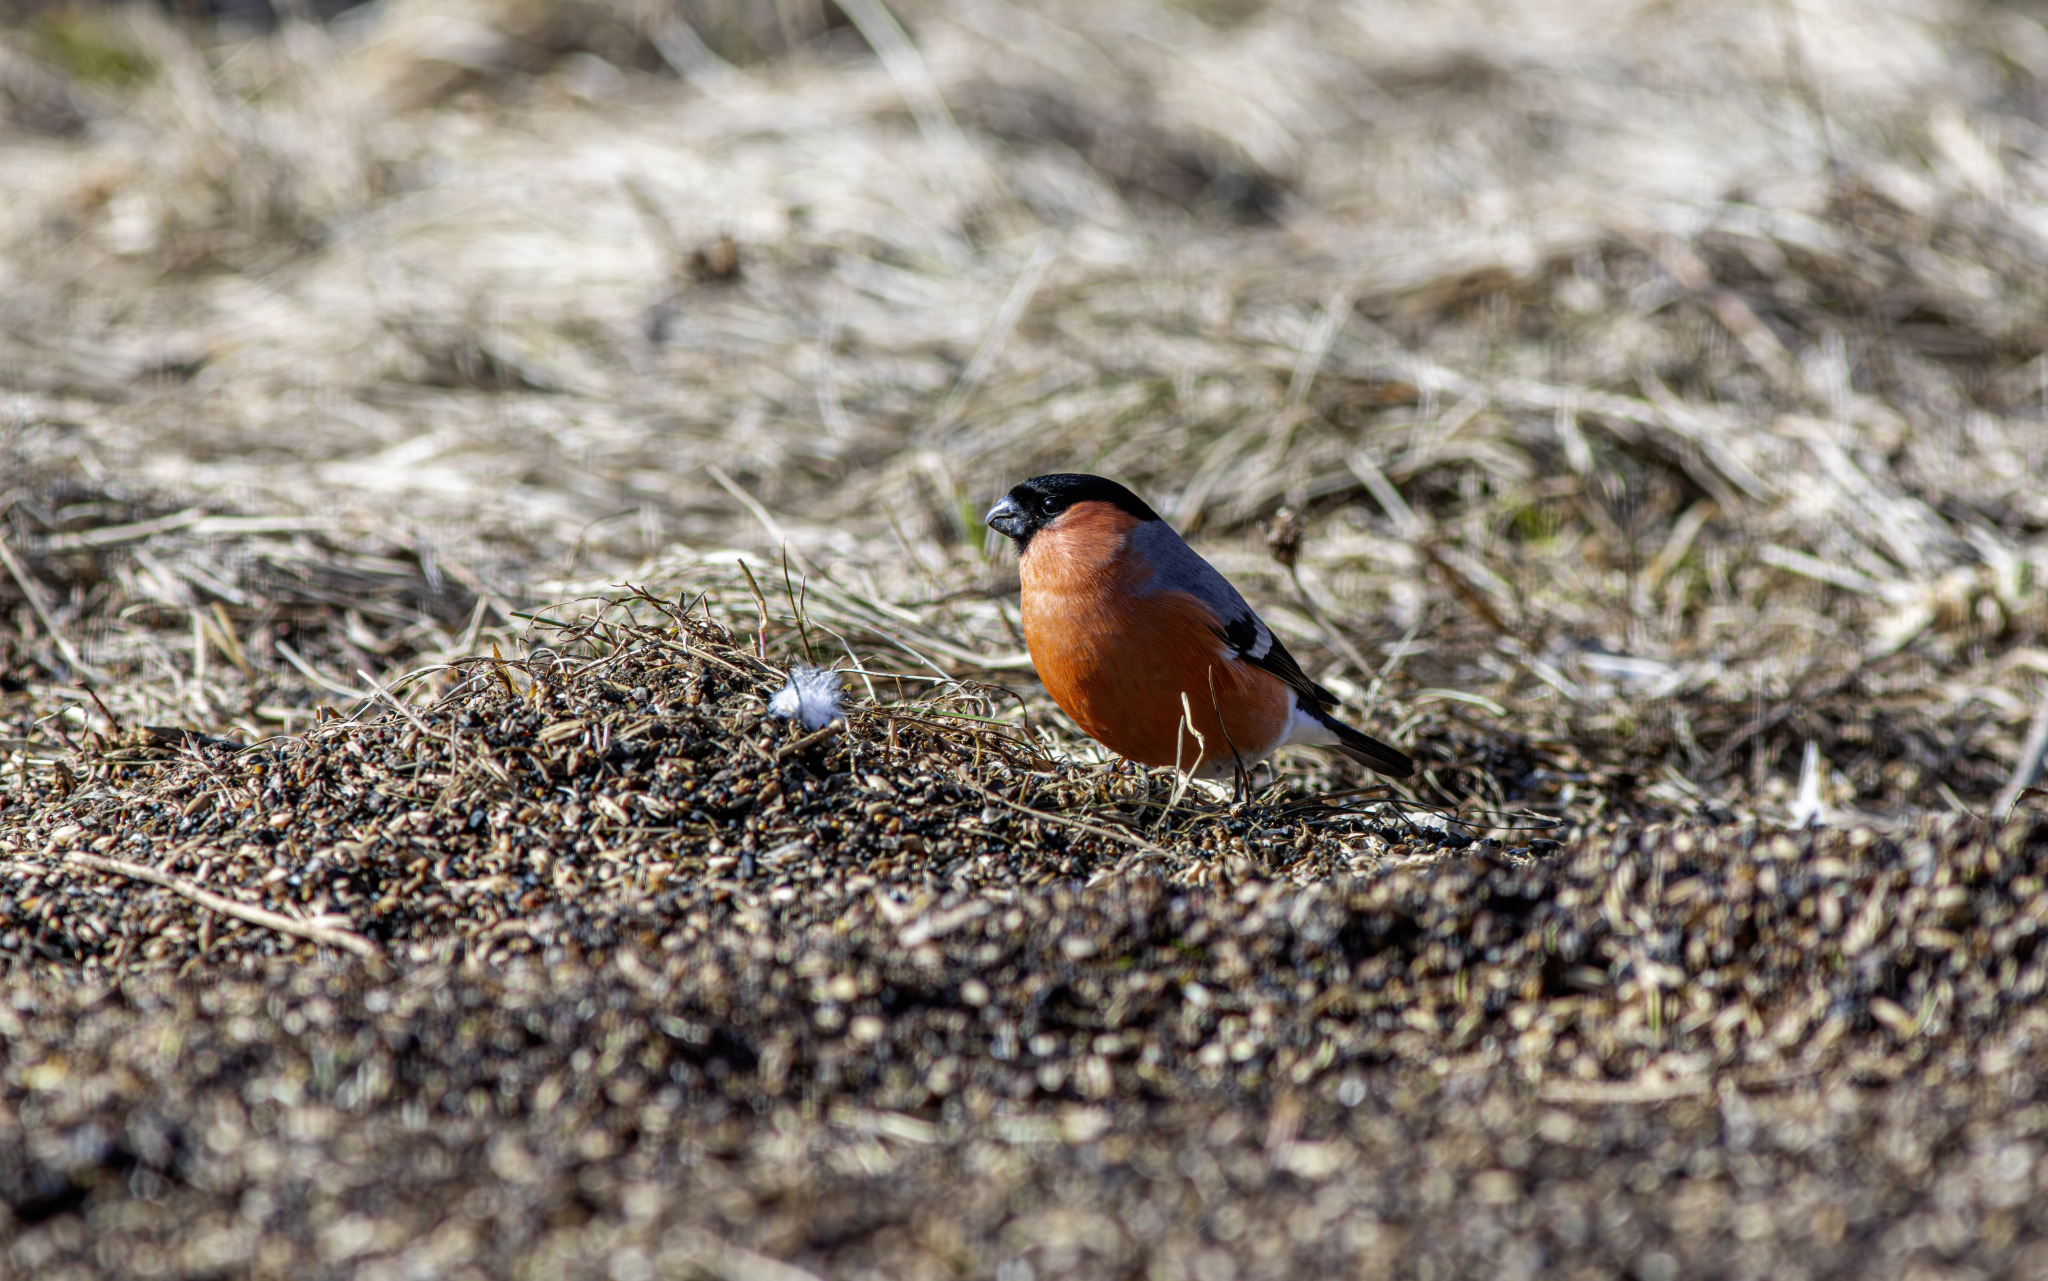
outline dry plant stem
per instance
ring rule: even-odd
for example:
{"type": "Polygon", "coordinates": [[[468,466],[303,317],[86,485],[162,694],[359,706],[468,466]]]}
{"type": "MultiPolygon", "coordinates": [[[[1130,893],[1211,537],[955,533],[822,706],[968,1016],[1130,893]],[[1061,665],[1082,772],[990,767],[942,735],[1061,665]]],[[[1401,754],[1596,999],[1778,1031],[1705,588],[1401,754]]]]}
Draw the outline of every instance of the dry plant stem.
{"type": "Polygon", "coordinates": [[[761,625],[756,635],[755,649],[757,658],[765,661],[766,657],[765,648],[766,634],[770,618],[765,599],[751,570],[742,559],[737,562],[745,577],[761,617],[761,625]]]}
{"type": "Polygon", "coordinates": [[[277,639],[272,645],[288,662],[315,683],[332,692],[351,699],[360,700],[372,698],[367,692],[349,687],[323,674],[286,642],[277,639]]]}
{"type": "Polygon", "coordinates": [[[1419,617],[1409,627],[1374,677],[1366,693],[1364,710],[1368,719],[1375,713],[1386,681],[1393,675],[1407,655],[1422,626],[1422,621],[1419,617]]]}
{"type": "Polygon", "coordinates": [[[55,534],[44,543],[51,551],[70,551],[112,546],[126,542],[142,540],[156,534],[171,532],[188,527],[206,515],[204,509],[195,507],[160,518],[98,528],[69,534],[55,534]]]}
{"type": "Polygon", "coordinates": [[[1459,598],[1500,636],[1520,639],[1517,632],[1507,624],[1481,590],[1445,558],[1437,548],[1427,541],[1418,541],[1415,546],[1431,566],[1438,570],[1459,598]]]}
{"type": "Polygon", "coordinates": [[[254,925],[323,945],[337,947],[369,959],[381,958],[382,950],[375,942],[351,931],[297,921],[278,913],[244,904],[144,865],[82,853],[68,853],[66,859],[101,872],[162,886],[202,906],[254,925]]]}
{"type": "Polygon", "coordinates": [[[1991,812],[1994,819],[2003,820],[2010,816],[2021,796],[2042,777],[2044,758],[2048,758],[2048,683],[2044,683],[2041,692],[2041,701],[2011,776],[1994,801],[1991,812]]]}
{"type": "Polygon", "coordinates": [[[1353,301],[1351,290],[1347,285],[1332,292],[1316,316],[1292,372],[1286,398],[1290,406],[1304,404],[1316,377],[1327,358],[1332,344],[1352,309],[1353,301]]]}
{"type": "Polygon", "coordinates": [[[782,572],[785,584],[785,588],[799,632],[807,663],[815,663],[814,657],[802,606],[790,579],[788,553],[788,547],[785,542],[781,547],[782,559],[782,572]]]}
{"type": "Polygon", "coordinates": [[[871,702],[879,702],[879,697],[872,680],[872,674],[861,664],[848,639],[843,634],[821,623],[822,628],[840,642],[849,662],[849,667],[841,670],[849,670],[860,676],[869,698],[871,702]]]}
{"type": "Polygon", "coordinates": [[[85,661],[64,632],[58,626],[42,594],[41,587],[28,573],[8,544],[4,531],[0,531],[0,560],[23,592],[37,616],[59,649],[74,668],[97,680],[106,680],[104,674],[85,661]]]}
{"type": "MultiPolygon", "coordinates": [[[[753,515],[766,533],[771,543],[786,547],[789,541],[787,533],[762,504],[715,464],[706,462],[704,469],[707,474],[753,515]]],[[[792,550],[788,553],[799,570],[807,575],[813,572],[799,550],[792,550]]]]}
{"type": "Polygon", "coordinates": [[[1420,540],[1426,529],[1425,524],[1368,454],[1361,450],[1352,454],[1347,460],[1347,466],[1366,487],[1396,527],[1399,534],[1410,541],[1420,540]]]}
{"type": "Polygon", "coordinates": [[[813,732],[790,742],[777,749],[771,759],[778,762],[829,738],[847,727],[842,719],[836,719],[813,732]]]}
{"type": "Polygon", "coordinates": [[[215,632],[225,655],[245,678],[253,678],[254,671],[223,603],[216,601],[210,606],[215,632]]]}
{"type": "Polygon", "coordinates": [[[963,779],[966,785],[990,800],[1034,818],[1072,828],[1131,845],[1146,854],[1159,857],[1177,866],[1180,860],[1169,851],[1153,842],[1132,832],[1106,827],[1032,808],[1011,800],[969,779],[963,779]]]}
{"type": "Polygon", "coordinates": [[[1362,676],[1370,676],[1372,669],[1356,646],[1340,631],[1333,621],[1314,601],[1301,581],[1298,565],[1288,565],[1288,570],[1300,602],[1321,629],[1330,643],[1354,668],[1362,676]]]}
{"type": "Polygon", "coordinates": [[[704,43],[694,28],[675,11],[649,14],[645,21],[649,39],[663,60],[681,79],[714,93],[722,92],[743,80],[743,74],[704,43]]]}
{"type": "Polygon", "coordinates": [[[922,574],[934,595],[940,594],[941,586],[937,578],[914,549],[904,532],[892,506],[884,505],[883,511],[898,543],[905,556],[922,574]]]}
{"type": "Polygon", "coordinates": [[[92,684],[85,680],[79,680],[75,686],[85,692],[96,707],[107,720],[116,734],[123,733],[121,721],[106,705],[92,684]]]}
{"type": "Polygon", "coordinates": [[[977,350],[936,413],[932,429],[934,434],[943,433],[958,421],[967,404],[986,378],[1058,253],[1050,237],[1040,242],[1007,296],[977,350]]]}
{"type": "Polygon", "coordinates": [[[428,727],[424,721],[389,689],[377,681],[365,671],[358,669],[358,675],[367,682],[383,700],[414,726],[423,737],[443,737],[428,727]]]}
{"type": "Polygon", "coordinates": [[[1712,1086],[1712,1079],[1704,1074],[1696,1077],[1678,1077],[1667,1082],[1639,1083],[1631,1081],[1609,1082],[1548,1082],[1538,1088],[1538,1097],[1546,1103],[1607,1105],[1622,1104],[1648,1105],[1704,1093],[1712,1086]]]}
{"type": "Polygon", "coordinates": [[[1194,772],[1198,770],[1206,756],[1206,738],[1193,725],[1191,703],[1185,690],[1181,694],[1183,717],[1181,725],[1197,742],[1197,755],[1194,762],[1184,772],[1181,767],[1181,752],[1185,739],[1177,732],[1176,741],[1175,784],[1168,801],[1155,825],[1155,831],[1162,830],[1173,810],[1184,796],[1194,772]]]}
{"type": "Polygon", "coordinates": [[[491,645],[492,657],[491,671],[501,685],[508,699],[516,704],[519,696],[516,688],[511,681],[506,670],[507,665],[495,640],[491,645]]]}
{"type": "Polygon", "coordinates": [[[840,8],[876,52],[927,140],[939,151],[953,153],[962,168],[972,171],[973,178],[986,178],[986,164],[957,125],[923,57],[881,0],[848,0],[840,8]]]}
{"type": "MultiPolygon", "coordinates": [[[[682,637],[678,636],[675,640],[663,639],[657,642],[662,648],[675,650],[687,656],[710,662],[748,680],[756,680],[759,674],[749,671],[723,659],[701,647],[692,647],[682,637]]],[[[780,675],[771,671],[769,675],[780,675]]],[[[741,651],[732,651],[737,655],[741,651]]]]}
{"type": "Polygon", "coordinates": [[[1212,706],[1232,760],[1233,778],[1233,801],[1249,798],[1250,793],[1250,777],[1241,755],[1228,731],[1220,705],[1215,682],[1215,668],[1211,664],[1207,674],[1212,706]]]}

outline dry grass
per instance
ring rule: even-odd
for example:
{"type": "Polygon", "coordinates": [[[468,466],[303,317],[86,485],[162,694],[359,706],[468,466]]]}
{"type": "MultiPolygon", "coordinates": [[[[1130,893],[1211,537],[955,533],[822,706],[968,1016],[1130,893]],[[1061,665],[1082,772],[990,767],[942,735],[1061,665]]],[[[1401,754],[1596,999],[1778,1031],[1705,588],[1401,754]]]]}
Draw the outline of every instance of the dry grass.
{"type": "MultiPolygon", "coordinates": [[[[1476,39],[1457,11],[1005,7],[907,9],[918,42],[879,62],[835,13],[784,5],[777,37],[713,5],[691,9],[708,60],[685,85],[664,70],[680,19],[632,9],[403,5],[261,40],[188,32],[128,10],[33,21],[8,36],[14,103],[62,83],[83,135],[9,145],[5,319],[16,501],[6,521],[89,666],[133,664],[137,618],[183,653],[191,608],[223,604],[238,625],[276,625],[268,573],[319,577],[338,545],[376,566],[381,676],[450,652],[479,596],[504,610],[679,556],[780,545],[851,592],[907,604],[973,654],[1016,648],[982,598],[1007,577],[974,517],[1011,480],[1058,465],[1122,475],[1194,530],[1329,676],[1362,691],[1409,632],[1397,679],[1479,693],[1516,715],[1615,737],[1647,780],[1742,807],[1787,801],[1802,741],[1819,743],[1830,804],[1876,809],[1987,803],[2013,767],[2043,672],[2040,312],[2029,57],[2048,37],[2016,12],[1725,5],[1672,18],[1527,7],[1476,39]],[[211,522],[59,558],[44,549],[107,519],[102,495],[126,513],[315,518],[314,552],[211,522]],[[1308,521],[1298,593],[1240,532],[1285,504],[1308,521]]],[[[17,669],[61,677],[73,663],[24,615],[17,669]]],[[[347,570],[309,595],[345,608],[366,584],[347,570]]],[[[225,730],[220,706],[182,715],[225,730]]]]}
{"type": "MultiPolygon", "coordinates": [[[[130,898],[37,945],[63,897],[11,894],[13,981],[42,987],[287,954],[330,926],[397,966],[510,963],[493,929],[534,919],[517,906],[474,909],[487,868],[429,868],[441,908],[270,902],[267,874],[337,839],[315,821],[290,849],[230,847],[227,810],[90,855],[145,864],[179,886],[85,879],[50,833],[215,780],[265,797],[245,774],[367,743],[505,804],[442,725],[486,689],[536,703],[557,661],[564,696],[600,702],[603,664],[631,652],[651,690],[673,625],[744,674],[702,750],[766,778],[753,686],[804,655],[859,671],[840,773],[896,791],[931,771],[1037,811],[1002,872],[969,873],[979,805],[932,792],[929,849],[846,847],[847,868],[726,893],[713,912],[734,948],[781,889],[865,876],[921,894],[1046,905],[1090,880],[1106,904],[1137,874],[1172,896],[1224,884],[1388,877],[1388,860],[1433,864],[1438,832],[1501,840],[1496,858],[1546,868],[1538,827],[1576,857],[1646,823],[1728,844],[1727,877],[1758,875],[1754,843],[1780,827],[1941,836],[1958,859],[2001,846],[1957,816],[2028,810],[2048,734],[2048,204],[2048,29],[2016,6],[1818,1],[1698,5],[1084,4],[391,0],[324,25],[193,26],[142,9],[22,5],[0,42],[0,837],[77,893],[130,898]],[[1134,484],[1226,568],[1314,673],[1429,768],[1343,814],[1355,773],[1303,754],[1252,809],[1105,772],[1032,682],[1015,629],[1014,568],[977,517],[1015,479],[1049,469],[1101,470],[1134,484]],[[157,903],[226,891],[303,929],[205,910],[169,945],[157,903]],[[697,612],[663,624],[627,580],[697,612]],[[217,857],[185,867],[158,845],[198,840],[217,857]],[[209,963],[200,919],[238,940],[209,963]]],[[[660,827],[610,872],[714,886],[741,859],[660,827]]],[[[1875,995],[1904,1011],[1903,978],[1858,993],[1848,1053],[1882,1050],[1875,995]]],[[[645,717],[631,699],[561,715],[619,735],[645,717]]],[[[695,1237],[672,1270],[745,1273],[695,1237]]],[[[1431,1070],[1420,1049],[1386,1051],[1390,1080],[1431,1070]]],[[[1821,974],[1820,954],[1789,943],[1782,974],[1821,974]]],[[[1228,1236],[1209,1241],[1241,1271],[1268,1267],[1228,1236]]],[[[590,982],[634,987],[607,951],[590,982]]],[[[1245,1106],[1285,1110],[1264,1084],[1245,1106]]]]}

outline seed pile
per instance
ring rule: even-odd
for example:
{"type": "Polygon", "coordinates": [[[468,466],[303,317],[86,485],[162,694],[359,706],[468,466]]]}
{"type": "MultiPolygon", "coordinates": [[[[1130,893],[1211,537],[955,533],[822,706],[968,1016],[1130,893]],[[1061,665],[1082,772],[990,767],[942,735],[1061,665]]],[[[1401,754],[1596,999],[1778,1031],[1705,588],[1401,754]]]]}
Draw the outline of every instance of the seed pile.
{"type": "Polygon", "coordinates": [[[604,624],[603,657],[561,658],[595,642],[589,626],[515,664],[475,662],[432,708],[385,706],[382,719],[337,723],[258,747],[157,728],[119,732],[68,771],[0,836],[36,859],[13,864],[23,877],[0,924],[0,948],[98,970],[140,963],[188,966],[294,953],[324,940],[369,956],[396,949],[415,960],[470,954],[496,961],[557,946],[612,947],[630,922],[654,923],[737,894],[762,896],[776,911],[824,921],[878,887],[891,896],[1041,886],[1141,863],[1195,885],[1214,876],[1217,856],[1256,860],[1299,880],[1471,841],[1452,828],[1423,826],[1385,805],[1336,806],[1295,797],[1232,805],[1172,792],[1159,778],[1060,767],[989,714],[999,707],[968,687],[945,698],[854,707],[844,722],[813,732],[763,713],[782,676],[708,618],[666,604],[662,626],[604,624]],[[192,889],[230,896],[264,919],[194,913],[192,889]],[[156,879],[138,886],[136,864],[156,879]]]}
{"type": "Polygon", "coordinates": [[[1639,824],[1504,847],[1425,828],[1408,809],[1185,797],[1042,757],[970,692],[908,704],[853,700],[848,724],[815,734],[762,717],[780,675],[703,617],[671,609],[658,626],[587,626],[533,659],[465,666],[442,698],[260,748],[144,734],[82,763],[68,795],[16,796],[0,815],[0,943],[9,964],[0,1077],[0,1240],[22,1274],[749,1276],[1508,1274],[1906,1275],[2039,1268],[2043,1053],[2048,826],[2024,815],[1999,829],[1959,819],[1809,832],[1639,824]]]}

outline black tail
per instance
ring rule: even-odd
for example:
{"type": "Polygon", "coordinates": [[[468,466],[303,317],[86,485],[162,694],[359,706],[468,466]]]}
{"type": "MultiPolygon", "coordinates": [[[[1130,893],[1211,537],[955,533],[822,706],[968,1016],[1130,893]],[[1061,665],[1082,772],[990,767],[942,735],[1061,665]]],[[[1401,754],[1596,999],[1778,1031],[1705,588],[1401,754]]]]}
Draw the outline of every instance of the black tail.
{"type": "Polygon", "coordinates": [[[1304,706],[1338,737],[1336,750],[1377,772],[1392,778],[1408,778],[1414,771],[1414,762],[1404,753],[1372,738],[1334,718],[1319,708],[1307,707],[1307,700],[1302,700],[1304,706]]]}

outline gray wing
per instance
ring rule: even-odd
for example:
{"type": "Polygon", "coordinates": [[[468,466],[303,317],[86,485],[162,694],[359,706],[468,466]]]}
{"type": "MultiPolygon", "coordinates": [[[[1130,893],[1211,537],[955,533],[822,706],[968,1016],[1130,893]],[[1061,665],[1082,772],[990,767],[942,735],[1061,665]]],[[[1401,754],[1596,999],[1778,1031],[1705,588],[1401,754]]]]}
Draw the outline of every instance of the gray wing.
{"type": "Polygon", "coordinates": [[[1133,535],[1137,548],[1154,568],[1154,576],[1146,586],[1149,591],[1183,590],[1203,601],[1219,621],[1216,630],[1231,656],[1268,672],[1318,706],[1335,706],[1340,700],[1305,674],[1296,660],[1234,587],[1163,521],[1157,520],[1140,525],[1133,535]]]}

